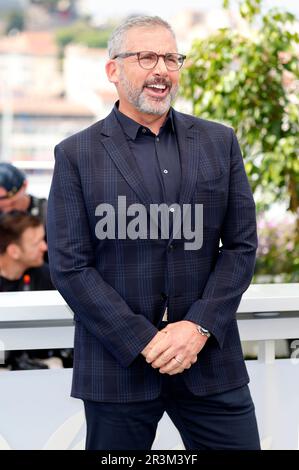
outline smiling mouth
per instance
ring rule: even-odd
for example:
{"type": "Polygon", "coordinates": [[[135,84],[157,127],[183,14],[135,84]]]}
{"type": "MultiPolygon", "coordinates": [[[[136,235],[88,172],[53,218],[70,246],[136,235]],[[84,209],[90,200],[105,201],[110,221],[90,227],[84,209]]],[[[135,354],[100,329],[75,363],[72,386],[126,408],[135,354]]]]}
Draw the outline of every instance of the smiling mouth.
{"type": "Polygon", "coordinates": [[[149,84],[144,87],[149,95],[153,97],[163,98],[167,95],[169,91],[169,87],[167,85],[163,84],[149,84]]]}

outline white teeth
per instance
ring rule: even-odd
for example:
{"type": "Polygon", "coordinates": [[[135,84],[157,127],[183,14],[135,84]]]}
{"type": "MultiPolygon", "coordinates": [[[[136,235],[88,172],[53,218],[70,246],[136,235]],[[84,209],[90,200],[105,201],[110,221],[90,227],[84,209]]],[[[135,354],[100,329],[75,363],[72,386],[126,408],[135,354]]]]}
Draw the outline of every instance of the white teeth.
{"type": "Polygon", "coordinates": [[[151,88],[155,88],[163,90],[167,89],[166,88],[166,86],[164,85],[157,84],[153,85],[147,85],[147,87],[151,88]]]}

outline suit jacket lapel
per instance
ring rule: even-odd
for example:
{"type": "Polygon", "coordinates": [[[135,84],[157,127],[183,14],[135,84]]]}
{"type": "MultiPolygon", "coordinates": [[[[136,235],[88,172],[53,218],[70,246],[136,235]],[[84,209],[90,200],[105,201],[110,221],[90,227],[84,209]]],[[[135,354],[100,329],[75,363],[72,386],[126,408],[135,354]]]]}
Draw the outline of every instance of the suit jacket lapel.
{"type": "MultiPolygon", "coordinates": [[[[180,192],[179,203],[181,210],[181,219],[183,224],[183,205],[190,202],[195,189],[198,176],[200,152],[200,137],[198,131],[194,130],[192,121],[188,119],[178,112],[174,112],[175,120],[175,124],[178,143],[180,155],[182,175],[180,192]]],[[[175,237],[175,233],[173,233],[171,237],[175,237]]]]}
{"type": "Polygon", "coordinates": [[[191,199],[195,188],[198,176],[199,158],[199,133],[193,127],[193,123],[188,120],[180,113],[174,111],[175,119],[175,124],[181,162],[182,176],[179,203],[180,205],[188,203],[191,199]]]}
{"type": "Polygon", "coordinates": [[[149,210],[149,205],[152,201],[151,197],[146,189],[141,175],[138,169],[134,156],[130,149],[123,131],[113,111],[112,111],[110,115],[105,119],[102,131],[103,136],[101,140],[106,150],[123,176],[145,206],[149,210]]]}

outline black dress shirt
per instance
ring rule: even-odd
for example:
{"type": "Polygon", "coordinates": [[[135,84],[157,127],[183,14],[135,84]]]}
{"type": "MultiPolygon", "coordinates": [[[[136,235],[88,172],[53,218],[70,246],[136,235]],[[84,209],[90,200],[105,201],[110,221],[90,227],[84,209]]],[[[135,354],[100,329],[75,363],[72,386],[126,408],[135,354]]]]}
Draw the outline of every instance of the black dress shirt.
{"type": "Polygon", "coordinates": [[[180,158],[175,129],[173,113],[171,108],[164,124],[160,129],[159,134],[155,135],[149,128],[141,125],[124,114],[120,112],[116,103],[114,107],[114,111],[121,126],[125,134],[129,145],[134,156],[148,192],[152,198],[153,203],[160,204],[164,202],[170,205],[179,201],[179,196],[181,180],[181,171],[180,158]]]}

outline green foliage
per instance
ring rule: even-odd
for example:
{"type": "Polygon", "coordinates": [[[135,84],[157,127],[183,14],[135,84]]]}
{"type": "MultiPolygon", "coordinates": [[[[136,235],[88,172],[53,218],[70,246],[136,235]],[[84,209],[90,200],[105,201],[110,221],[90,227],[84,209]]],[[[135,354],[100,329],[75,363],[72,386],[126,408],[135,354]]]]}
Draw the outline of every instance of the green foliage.
{"type": "MultiPolygon", "coordinates": [[[[244,156],[247,173],[256,196],[258,211],[266,210],[273,202],[287,202],[288,209],[293,214],[294,220],[293,225],[269,226],[259,227],[259,238],[261,246],[258,253],[256,271],[258,275],[267,273],[273,275],[284,272],[284,280],[299,280],[299,85],[299,36],[294,26],[295,17],[290,13],[273,9],[262,15],[262,0],[238,0],[240,13],[245,22],[242,31],[221,29],[209,37],[194,42],[185,68],[182,73],[182,83],[183,96],[192,103],[194,115],[226,123],[236,130],[244,156]]],[[[231,0],[223,0],[224,7],[229,7],[231,0]]]]}
{"type": "Polygon", "coordinates": [[[70,43],[82,44],[88,46],[88,47],[103,48],[107,47],[107,43],[112,29],[99,29],[93,28],[85,22],[79,21],[72,25],[67,27],[61,28],[57,31],[56,35],[56,39],[60,47],[63,48],[70,43]]]}
{"type": "MultiPolygon", "coordinates": [[[[261,8],[262,0],[238,0],[239,8],[240,13],[242,17],[251,22],[256,16],[257,15],[261,13],[261,8]]],[[[223,7],[227,9],[228,9],[230,4],[230,0],[223,0],[223,7]]]]}
{"type": "Polygon", "coordinates": [[[182,74],[182,84],[183,96],[192,102],[194,114],[205,118],[224,122],[236,129],[243,152],[247,171],[254,191],[266,196],[268,203],[288,198],[289,209],[299,215],[299,163],[298,159],[299,141],[298,51],[299,37],[293,26],[295,18],[291,13],[272,10],[265,14],[261,14],[261,0],[239,1],[241,14],[246,21],[244,32],[221,29],[206,39],[194,41],[186,67],[182,74]]]}

